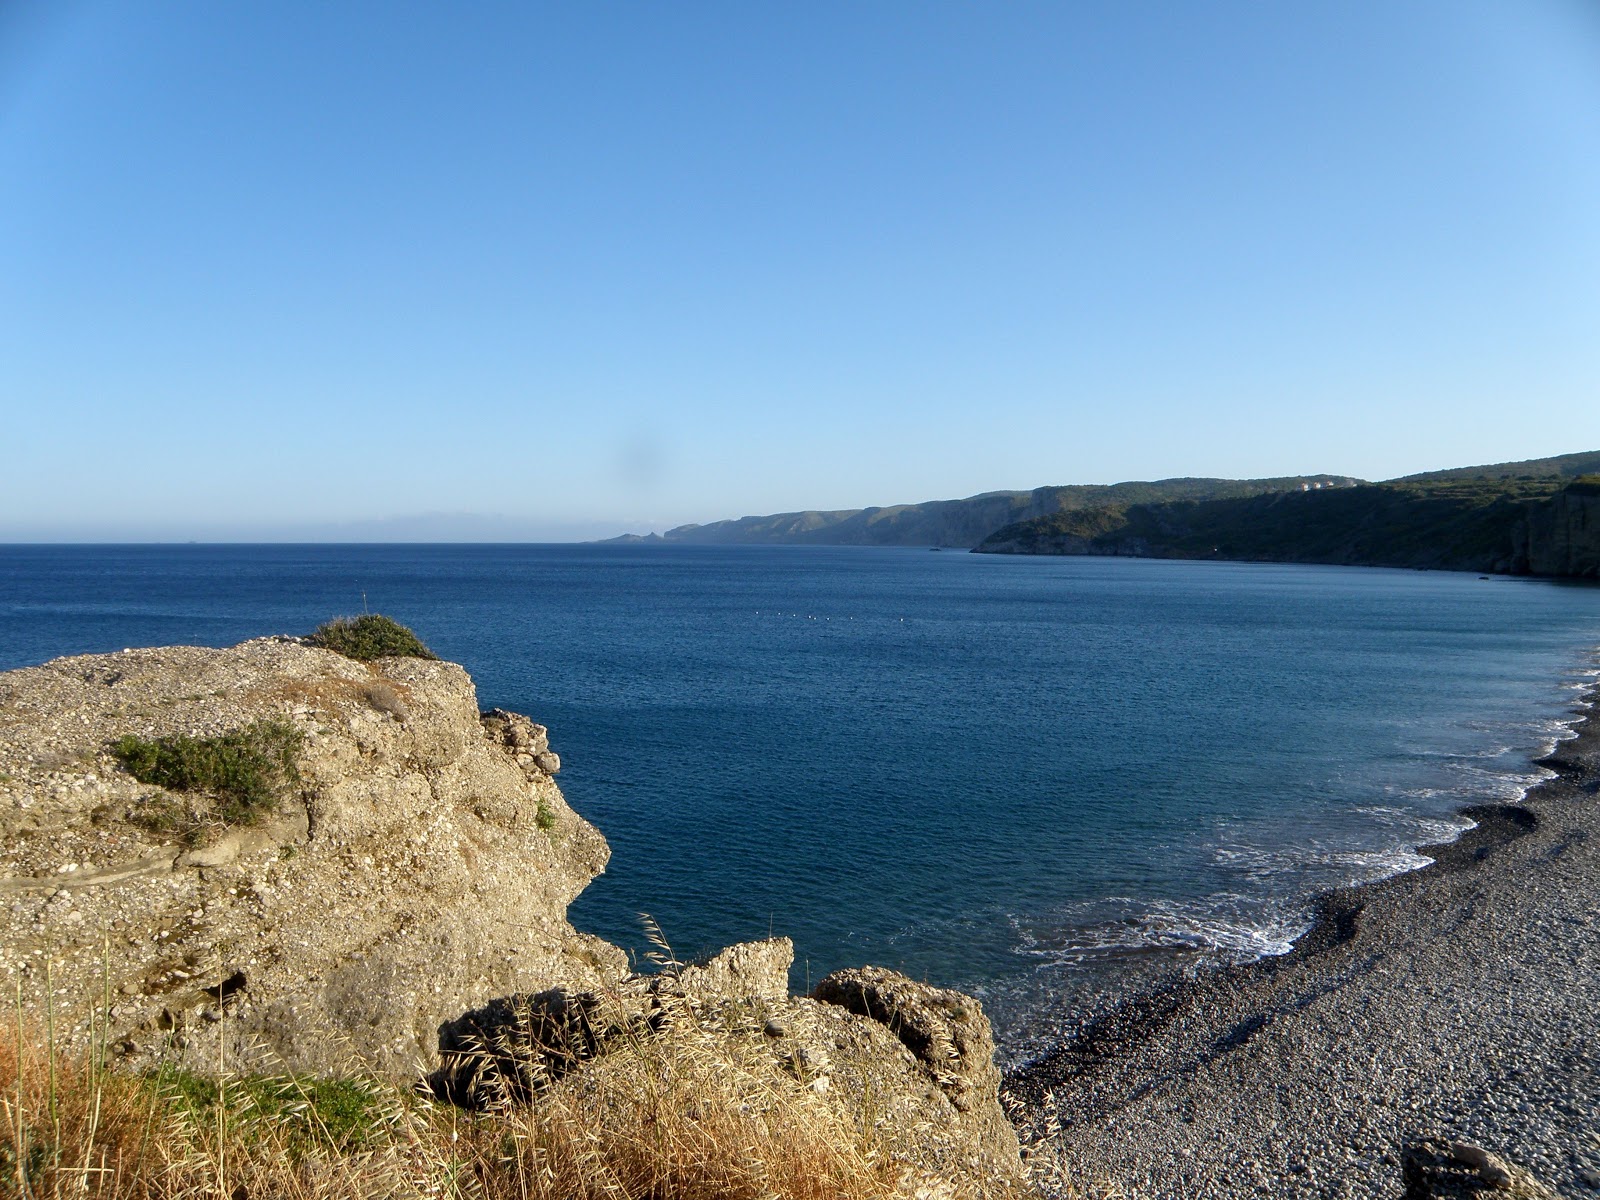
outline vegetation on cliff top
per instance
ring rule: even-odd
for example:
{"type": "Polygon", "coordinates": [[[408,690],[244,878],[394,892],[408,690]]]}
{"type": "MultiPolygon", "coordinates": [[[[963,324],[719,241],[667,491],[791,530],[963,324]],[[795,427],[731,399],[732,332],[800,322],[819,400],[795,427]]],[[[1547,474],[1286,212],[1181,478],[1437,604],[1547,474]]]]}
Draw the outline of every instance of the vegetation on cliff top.
{"type": "Polygon", "coordinates": [[[438,657],[409,629],[386,616],[375,614],[365,614],[357,617],[334,619],[318,627],[309,638],[311,644],[365,662],[386,657],[410,657],[433,660],[438,657]]]}
{"type": "Polygon", "coordinates": [[[296,757],[303,742],[303,733],[285,721],[257,721],[243,728],[213,737],[173,736],[149,739],[127,734],[112,744],[112,751],[138,780],[175,791],[206,793],[218,802],[213,815],[228,824],[252,824],[275,806],[284,789],[298,780],[296,757]]]}

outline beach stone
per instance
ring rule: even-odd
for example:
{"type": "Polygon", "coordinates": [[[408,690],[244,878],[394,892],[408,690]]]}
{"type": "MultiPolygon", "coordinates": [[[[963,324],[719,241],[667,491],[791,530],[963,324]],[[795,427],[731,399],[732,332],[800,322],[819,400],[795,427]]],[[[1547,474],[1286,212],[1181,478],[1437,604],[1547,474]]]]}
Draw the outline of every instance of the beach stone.
{"type": "Polygon", "coordinates": [[[1472,1143],[1423,1137],[1407,1143],[1403,1149],[1402,1170],[1403,1200],[1470,1200],[1474,1197],[1492,1196],[1497,1200],[1559,1200],[1558,1196],[1529,1172],[1472,1143]]]}

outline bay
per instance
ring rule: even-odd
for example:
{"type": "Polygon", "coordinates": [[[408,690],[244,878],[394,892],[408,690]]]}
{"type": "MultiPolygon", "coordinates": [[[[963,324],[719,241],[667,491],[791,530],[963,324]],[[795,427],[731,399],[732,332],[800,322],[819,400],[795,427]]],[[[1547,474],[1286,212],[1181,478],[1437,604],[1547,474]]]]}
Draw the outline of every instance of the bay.
{"type": "Polygon", "coordinates": [[[1556,582],[1375,569],[1109,559],[1016,558],[863,547],[319,546],[0,547],[0,668],[63,655],[178,642],[223,645],[266,633],[304,633],[328,617],[371,609],[397,617],[476,678],[481,704],[522,710],[550,727],[567,799],[607,835],[612,866],[572,907],[573,922],[642,953],[641,912],[649,912],[682,957],[773,932],[795,938],[797,988],[840,966],[872,961],[984,996],[1012,1059],[1040,1043],[1084,997],[1172,965],[1281,952],[1303,928],[1316,890],[1419,865],[1415,847],[1456,833],[1462,804],[1519,797],[1573,717],[1576,690],[1596,675],[1600,588],[1556,582]]]}

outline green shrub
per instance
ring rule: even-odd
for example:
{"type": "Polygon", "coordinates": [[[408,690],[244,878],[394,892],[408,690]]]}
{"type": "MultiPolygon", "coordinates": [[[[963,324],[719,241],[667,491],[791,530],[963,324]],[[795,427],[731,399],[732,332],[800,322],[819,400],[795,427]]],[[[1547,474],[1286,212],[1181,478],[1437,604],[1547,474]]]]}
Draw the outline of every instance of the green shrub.
{"type": "Polygon", "coordinates": [[[208,793],[218,801],[216,815],[229,824],[250,824],[274,807],[284,787],[299,780],[295,759],[303,741],[302,732],[283,720],[259,721],[236,731],[205,738],[178,736],[149,739],[127,734],[112,745],[112,751],[137,779],[175,791],[208,793]]]}
{"type": "Polygon", "coordinates": [[[432,660],[437,658],[411,630],[387,617],[377,614],[366,614],[352,618],[337,618],[318,627],[309,639],[312,645],[331,650],[362,662],[385,657],[412,657],[432,660]]]}

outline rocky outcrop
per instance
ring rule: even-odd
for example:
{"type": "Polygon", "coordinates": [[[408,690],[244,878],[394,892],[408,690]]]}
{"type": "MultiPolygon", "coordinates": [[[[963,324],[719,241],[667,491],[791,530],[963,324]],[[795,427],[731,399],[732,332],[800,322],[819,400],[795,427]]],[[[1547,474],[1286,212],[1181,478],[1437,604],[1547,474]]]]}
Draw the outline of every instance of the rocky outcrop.
{"type": "Polygon", "coordinates": [[[786,938],[729,947],[707,963],[647,976],[632,976],[603,991],[575,992],[562,989],[500,998],[441,1028],[442,1066],[428,1080],[435,1094],[479,1108],[507,1102],[535,1102],[551,1088],[593,1086],[592,1072],[615,1069],[614,1059],[669,1061],[673,1039],[693,1038],[727,1064],[762,1060],[835,1111],[843,1128],[859,1131],[902,1167],[904,1191],[923,1196],[1005,1196],[1020,1192],[1025,1182],[1016,1133],[1000,1107],[991,1031],[978,1000],[956,992],[934,988],[882,968],[851,969],[828,976],[809,997],[790,997],[785,986],[794,948],[786,938]]]}
{"type": "Polygon", "coordinates": [[[896,1078],[878,1082],[881,1095],[896,1096],[907,1110],[900,1120],[920,1132],[936,1161],[947,1170],[957,1166],[988,1180],[992,1186],[1020,1181],[1018,1136],[997,1101],[1000,1082],[990,1025],[978,1000],[958,992],[936,988],[883,968],[866,967],[839,971],[824,978],[813,991],[812,999],[867,1019],[894,1038],[902,1050],[875,1047],[866,1059],[867,1075],[883,1074],[893,1062],[896,1078]]]}
{"type": "Polygon", "coordinates": [[[565,907],[605,865],[609,850],[598,832],[568,807],[549,773],[558,767],[540,726],[507,713],[480,719],[473,684],[460,666],[406,657],[365,664],[289,639],[260,639],[228,649],[173,647],[69,658],[0,676],[0,869],[0,988],[21,987],[25,1016],[40,1028],[52,993],[59,1038],[87,1037],[89,1012],[110,993],[110,1042],[124,1059],[332,1072],[362,1067],[398,1077],[433,1063],[438,1025],[494,995],[564,986],[599,988],[626,973],[623,952],[568,925],[565,907]],[[180,798],[133,778],[109,748],[119,736],[216,735],[266,719],[287,722],[302,734],[298,786],[258,824],[231,827],[206,815],[183,831],[166,818],[180,798]]]}
{"type": "Polygon", "coordinates": [[[1517,569],[1534,575],[1600,578],[1600,485],[1581,482],[1569,486],[1545,503],[1532,509],[1524,526],[1516,531],[1515,550],[1517,569]]]}
{"type": "Polygon", "coordinates": [[[631,1069],[670,1038],[724,1065],[751,1063],[883,1150],[909,1196],[1006,1196],[1024,1180],[1016,1139],[999,1105],[990,1029],[977,1001],[873,968],[831,975],[810,998],[787,994],[794,945],[782,938],[733,946],[703,962],[632,976],[622,950],[571,928],[565,908],[608,861],[605,839],[567,805],[551,776],[561,767],[542,725],[502,709],[480,714],[471,679],[455,664],[406,657],[360,663],[294,638],[263,638],[228,649],[173,647],[69,658],[0,675],[0,986],[20,997],[26,1036],[43,1039],[47,1020],[64,1051],[105,1043],[124,1066],[343,1074],[362,1070],[407,1081],[426,1074],[439,1097],[470,1104],[532,1101],[554,1087],[589,1095],[604,1072],[631,1069]],[[275,805],[240,816],[215,799],[138,780],[114,748],[121,739],[214,738],[265,724],[287,733],[295,767],[275,805]]]}

